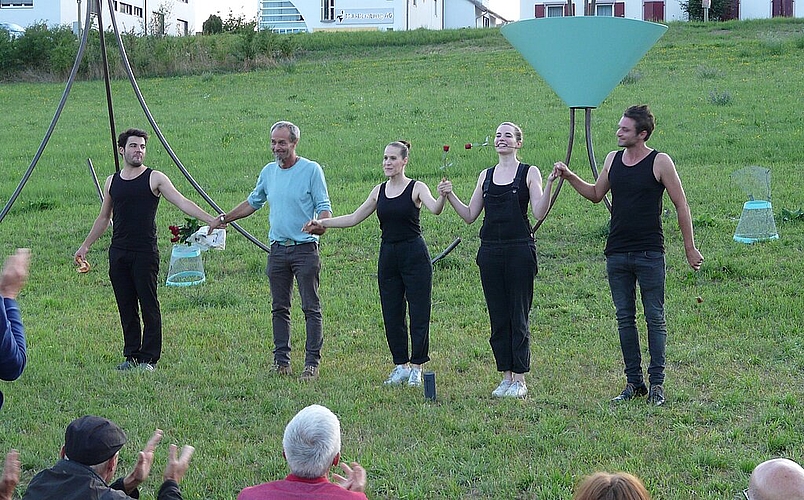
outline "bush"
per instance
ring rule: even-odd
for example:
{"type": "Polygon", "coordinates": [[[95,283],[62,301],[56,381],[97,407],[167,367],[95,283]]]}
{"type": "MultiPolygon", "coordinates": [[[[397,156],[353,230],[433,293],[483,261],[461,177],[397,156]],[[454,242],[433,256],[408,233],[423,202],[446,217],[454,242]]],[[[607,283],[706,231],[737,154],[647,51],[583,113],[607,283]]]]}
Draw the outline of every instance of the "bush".
{"type": "MultiPolygon", "coordinates": [[[[732,0],[711,0],[711,5],[708,16],[710,21],[724,21],[735,18],[732,12],[732,0]]],[[[703,17],[704,11],[701,0],[680,0],[680,4],[682,11],[686,13],[689,21],[703,21],[703,17]]]]}

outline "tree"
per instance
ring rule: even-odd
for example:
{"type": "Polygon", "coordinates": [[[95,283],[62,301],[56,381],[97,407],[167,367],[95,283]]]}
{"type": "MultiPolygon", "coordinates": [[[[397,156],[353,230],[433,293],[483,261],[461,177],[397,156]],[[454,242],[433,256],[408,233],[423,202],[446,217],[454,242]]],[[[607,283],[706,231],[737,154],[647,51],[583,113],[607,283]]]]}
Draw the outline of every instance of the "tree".
{"type": "Polygon", "coordinates": [[[207,20],[203,22],[202,31],[204,35],[218,34],[223,32],[223,21],[219,16],[212,14],[207,20]]]}

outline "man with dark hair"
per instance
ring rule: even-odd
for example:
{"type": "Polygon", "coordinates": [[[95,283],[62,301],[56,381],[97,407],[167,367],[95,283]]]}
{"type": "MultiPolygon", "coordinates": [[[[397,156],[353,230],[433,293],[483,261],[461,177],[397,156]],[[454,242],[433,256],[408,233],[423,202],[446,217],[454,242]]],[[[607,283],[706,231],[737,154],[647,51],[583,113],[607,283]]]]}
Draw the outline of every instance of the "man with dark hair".
{"type": "Polygon", "coordinates": [[[304,369],[299,378],[305,382],[318,379],[323,341],[323,326],[319,290],[321,264],[318,245],[318,236],[326,230],[322,227],[308,233],[301,229],[311,219],[331,218],[331,206],[323,171],[318,163],[297,155],[296,148],[300,138],[299,126],[287,121],[280,121],[273,124],[270,130],[271,149],[275,160],[264,166],[260,173],[255,187],[247,199],[225,214],[220,215],[210,226],[210,232],[218,226],[249,216],[267,204],[269,205],[269,238],[271,242],[270,254],[266,271],[272,298],[272,320],[274,347],[274,361],[272,369],[278,375],[291,376],[291,303],[294,279],[297,283],[306,325],[306,337],[304,369]]]}
{"type": "Polygon", "coordinates": [[[562,162],[555,162],[553,174],[567,180],[577,192],[594,203],[599,203],[610,189],[612,198],[610,229],[605,250],[608,279],[615,308],[627,382],[623,391],[612,401],[624,401],[648,394],[648,403],[658,405],[664,404],[665,352],[667,334],[664,309],[666,273],[662,224],[662,199],[665,189],[675,207],[688,263],[696,271],[700,269],[704,258],[695,245],[690,211],[681,182],[672,159],[666,154],[650,148],[645,144],[654,129],[654,118],[647,105],[628,107],[619,122],[617,132],[618,145],[625,149],[611,152],[607,155],[602,171],[594,184],[587,183],[574,173],[562,162]],[[640,289],[648,335],[650,362],[648,369],[650,389],[644,383],[638,332],[636,326],[636,284],[640,289]]]}
{"type": "MultiPolygon", "coordinates": [[[[154,458],[154,451],[162,436],[162,431],[157,429],[144,448],[139,454],[134,469],[129,475],[110,484],[118,465],[118,453],[127,440],[125,433],[114,423],[102,417],[88,415],[70,422],[65,433],[65,440],[60,453],[61,458],[52,468],[41,471],[30,482],[22,500],[44,500],[54,498],[62,500],[79,500],[94,499],[105,500],[139,498],[138,486],[148,478],[154,458]]],[[[186,473],[194,448],[188,445],[182,447],[181,455],[177,457],[177,446],[171,444],[163,482],[157,496],[157,500],[178,500],[182,498],[178,484],[186,473]]]]}
{"type": "Polygon", "coordinates": [[[157,278],[159,270],[159,256],[155,218],[159,201],[162,196],[189,216],[202,220],[207,224],[215,219],[178,191],[166,175],[144,165],[148,135],[144,130],[128,129],[118,137],[118,152],[123,158],[123,169],[106,179],[101,210],[85,240],[75,254],[78,265],[85,263],[90,246],[102,235],[113,219],[113,231],[109,254],[109,274],[118,307],[123,332],[125,361],[116,367],[120,370],[138,369],[152,372],[161,356],[162,342],[162,320],[157,294],[157,278]]]}
{"type": "Polygon", "coordinates": [[[238,496],[237,500],[278,500],[301,499],[355,500],[365,500],[366,472],[358,463],[352,461],[351,466],[340,462],[341,434],[340,423],[336,415],[326,407],[319,405],[310,405],[297,413],[286,426],[283,438],[283,455],[287,461],[291,473],[285,479],[265,483],[243,489],[238,496]],[[346,476],[333,474],[333,483],[328,479],[329,468],[339,465],[346,476]]]}
{"type": "MultiPolygon", "coordinates": [[[[24,328],[16,298],[27,280],[30,260],[30,250],[26,248],[20,248],[11,256],[7,258],[0,273],[0,328],[2,332],[0,336],[0,379],[10,381],[16,380],[23,373],[27,360],[27,346],[24,328]]],[[[3,394],[0,390],[0,409],[3,405],[3,394]]]]}

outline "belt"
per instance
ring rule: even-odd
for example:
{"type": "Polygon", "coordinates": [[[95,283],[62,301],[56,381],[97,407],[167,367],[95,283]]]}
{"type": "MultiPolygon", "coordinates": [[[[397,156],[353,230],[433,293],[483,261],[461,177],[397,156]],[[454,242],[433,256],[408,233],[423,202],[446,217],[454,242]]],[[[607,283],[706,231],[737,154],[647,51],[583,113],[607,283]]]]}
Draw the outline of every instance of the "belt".
{"type": "Polygon", "coordinates": [[[301,244],[313,243],[309,241],[307,241],[301,242],[290,239],[286,239],[288,240],[275,240],[271,243],[286,247],[290,246],[303,245],[301,244]]]}

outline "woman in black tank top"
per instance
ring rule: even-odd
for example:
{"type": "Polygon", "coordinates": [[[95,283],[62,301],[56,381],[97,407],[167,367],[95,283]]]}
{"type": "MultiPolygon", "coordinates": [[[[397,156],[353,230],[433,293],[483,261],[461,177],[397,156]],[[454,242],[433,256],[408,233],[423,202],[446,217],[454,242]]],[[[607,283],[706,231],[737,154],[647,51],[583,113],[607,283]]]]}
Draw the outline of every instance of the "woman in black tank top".
{"type": "MultiPolygon", "coordinates": [[[[498,164],[481,172],[469,204],[464,204],[452,190],[451,181],[445,180],[438,185],[439,193],[447,198],[458,214],[470,225],[484,211],[485,215],[480,233],[481,243],[476,260],[480,270],[481,281],[490,318],[491,330],[490,342],[498,371],[503,373],[503,379],[492,393],[493,397],[523,398],[528,394],[524,374],[530,370],[530,344],[529,317],[533,295],[533,283],[537,270],[536,246],[531,233],[526,206],[530,202],[534,217],[539,220],[545,217],[549,204],[549,195],[542,192],[541,174],[537,168],[520,162],[517,153],[522,144],[522,130],[513,123],[504,122],[497,128],[494,143],[498,156],[498,164]]],[[[548,180],[548,190],[553,180],[551,176],[548,180]]]]}
{"type": "Polygon", "coordinates": [[[302,230],[311,232],[318,228],[345,228],[357,225],[376,211],[381,227],[381,242],[378,264],[378,283],[387,341],[395,366],[385,383],[389,385],[407,384],[411,386],[420,386],[422,382],[422,364],[429,360],[429,329],[431,305],[432,267],[428,250],[421,234],[419,214],[422,205],[437,216],[442,212],[445,200],[442,196],[435,200],[426,184],[406,177],[405,170],[409,156],[409,143],[401,141],[389,144],[384,150],[383,170],[387,180],[373,188],[365,202],[351,214],[320,220],[309,221],[302,230]],[[409,333],[406,325],[406,316],[409,316],[409,333]],[[409,337],[411,350],[407,350],[409,337]]]}

